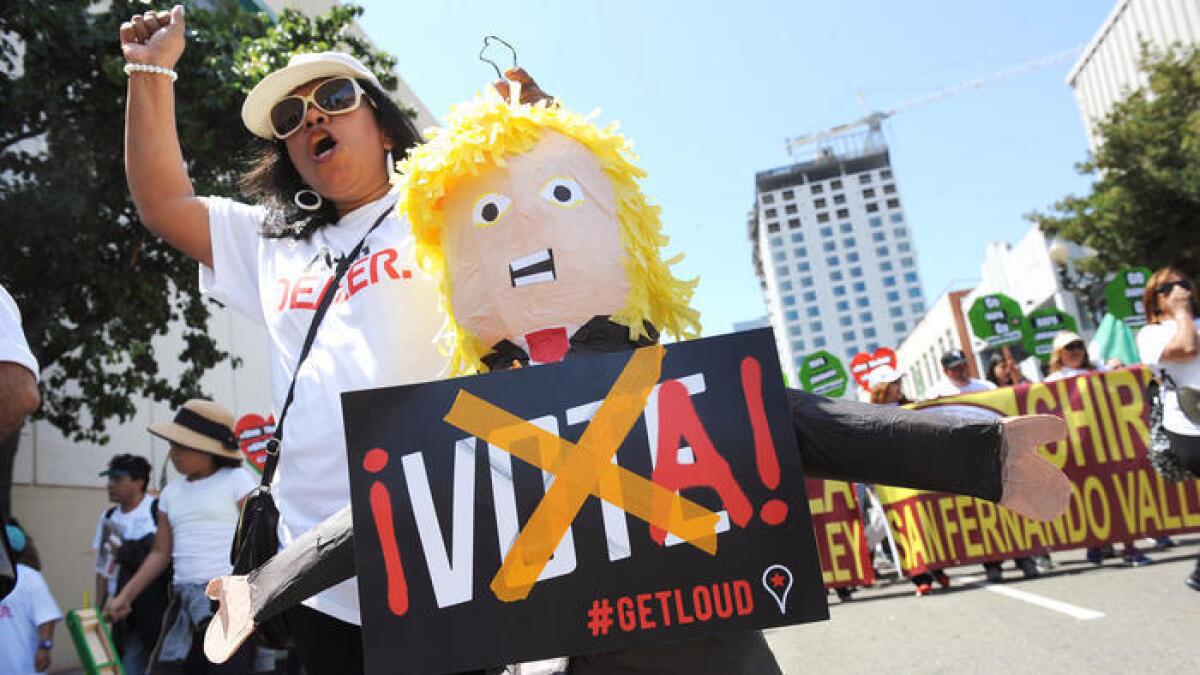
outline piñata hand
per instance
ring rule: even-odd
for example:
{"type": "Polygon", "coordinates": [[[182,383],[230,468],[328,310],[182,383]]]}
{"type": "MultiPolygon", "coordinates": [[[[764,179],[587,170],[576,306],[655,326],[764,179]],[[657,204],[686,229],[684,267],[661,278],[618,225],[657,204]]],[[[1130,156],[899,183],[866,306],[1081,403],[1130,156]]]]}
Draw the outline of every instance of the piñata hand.
{"type": "Polygon", "coordinates": [[[1030,415],[1026,416],[1003,418],[1002,423],[1003,442],[1002,491],[1001,505],[1021,515],[1038,521],[1052,520],[1067,510],[1073,485],[1063,472],[1038,453],[1038,446],[1063,440],[1067,433],[1067,425],[1062,419],[1048,415],[1030,415]]]}
{"type": "Polygon", "coordinates": [[[247,576],[226,576],[211,580],[206,589],[207,597],[220,603],[209,624],[205,634],[204,645],[205,656],[213,663],[225,663],[255,631],[251,601],[251,591],[247,576]]]}

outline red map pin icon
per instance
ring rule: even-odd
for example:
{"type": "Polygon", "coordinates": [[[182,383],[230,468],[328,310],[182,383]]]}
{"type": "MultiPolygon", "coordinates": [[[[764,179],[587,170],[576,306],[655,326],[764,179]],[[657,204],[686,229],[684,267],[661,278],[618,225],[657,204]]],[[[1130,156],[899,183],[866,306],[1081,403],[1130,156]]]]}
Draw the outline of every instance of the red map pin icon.
{"type": "Polygon", "coordinates": [[[788,568],[780,564],[772,564],[763,572],[762,583],[764,587],[776,601],[782,614],[786,614],[786,604],[787,596],[793,584],[793,576],[788,568]]]}

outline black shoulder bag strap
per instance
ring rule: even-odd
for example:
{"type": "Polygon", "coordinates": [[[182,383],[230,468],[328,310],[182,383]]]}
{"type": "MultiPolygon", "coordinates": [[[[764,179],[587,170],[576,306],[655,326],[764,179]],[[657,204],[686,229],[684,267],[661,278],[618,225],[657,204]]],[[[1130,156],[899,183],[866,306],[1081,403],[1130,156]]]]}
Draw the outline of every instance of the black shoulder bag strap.
{"type": "Polygon", "coordinates": [[[292,403],[299,372],[314,343],[317,331],[338,289],[339,284],[351,264],[356,260],[368,237],[379,226],[394,207],[394,202],[384,210],[349,254],[340,261],[317,307],[300,352],[289,388],[272,436],[267,443],[267,457],[263,470],[259,490],[269,490],[279,459],[279,449],[283,433],[285,419],[292,403]]]}

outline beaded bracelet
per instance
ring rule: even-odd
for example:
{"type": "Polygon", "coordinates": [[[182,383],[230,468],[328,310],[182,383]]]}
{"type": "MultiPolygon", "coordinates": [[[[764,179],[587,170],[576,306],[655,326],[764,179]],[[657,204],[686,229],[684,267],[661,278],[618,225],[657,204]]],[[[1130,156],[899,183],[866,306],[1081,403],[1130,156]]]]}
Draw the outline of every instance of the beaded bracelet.
{"type": "Polygon", "coordinates": [[[156,65],[132,63],[127,63],[124,67],[124,71],[127,76],[131,75],[136,72],[168,76],[173,84],[178,78],[178,73],[172,69],[156,65]]]}

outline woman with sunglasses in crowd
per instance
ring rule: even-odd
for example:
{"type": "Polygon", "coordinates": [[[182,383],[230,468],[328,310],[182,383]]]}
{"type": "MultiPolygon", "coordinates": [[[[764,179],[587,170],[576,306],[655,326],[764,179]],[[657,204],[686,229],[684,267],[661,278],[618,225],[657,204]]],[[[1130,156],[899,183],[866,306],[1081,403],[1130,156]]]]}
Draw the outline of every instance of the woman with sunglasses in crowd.
{"type": "MultiPolygon", "coordinates": [[[[1143,362],[1153,368],[1162,384],[1163,427],[1170,442],[1170,448],[1193,474],[1200,474],[1200,410],[1184,411],[1177,391],[1181,387],[1200,388],[1200,304],[1197,300],[1195,284],[1176,267],[1168,266],[1156,271],[1147,282],[1143,297],[1147,323],[1137,336],[1138,349],[1143,362]]],[[[1196,566],[1184,582],[1190,587],[1200,592],[1200,557],[1196,566]]]]}
{"type": "MultiPolygon", "coordinates": [[[[1097,366],[1090,362],[1085,342],[1082,337],[1072,331],[1062,331],[1055,336],[1049,363],[1049,374],[1045,379],[1046,383],[1107,369],[1103,366],[1097,366]]],[[[1153,561],[1131,541],[1124,542],[1123,557],[1126,564],[1132,566],[1146,565],[1153,561]]],[[[1097,565],[1101,564],[1105,558],[1113,554],[1112,545],[1089,548],[1086,555],[1088,561],[1097,565]]]]}
{"type": "MultiPolygon", "coordinates": [[[[174,247],[201,264],[201,290],[264,325],[269,335],[272,388],[278,405],[285,397],[321,296],[339,262],[358,248],[315,337],[311,352],[295,376],[295,389],[272,491],[280,516],[279,536],[283,547],[349,503],[348,473],[339,397],[345,391],[426,381],[437,378],[445,363],[434,342],[443,321],[433,283],[418,273],[408,224],[396,217],[390,181],[393,165],[421,139],[407,115],[385,92],[373,73],[352,56],[334,52],[300,55],[261,81],[249,94],[242,108],[242,122],[261,141],[258,159],[242,178],[242,190],[255,204],[195,195],[175,126],[174,68],[185,47],[184,9],[180,5],[168,12],[146,12],[121,25],[120,40],[128,81],[125,165],[130,188],[142,222],[174,247]]],[[[351,673],[363,671],[357,590],[353,579],[317,594],[287,615],[293,638],[308,673],[351,673]]],[[[522,84],[522,103],[546,98],[522,70],[513,70],[505,76],[522,84]]]]}

